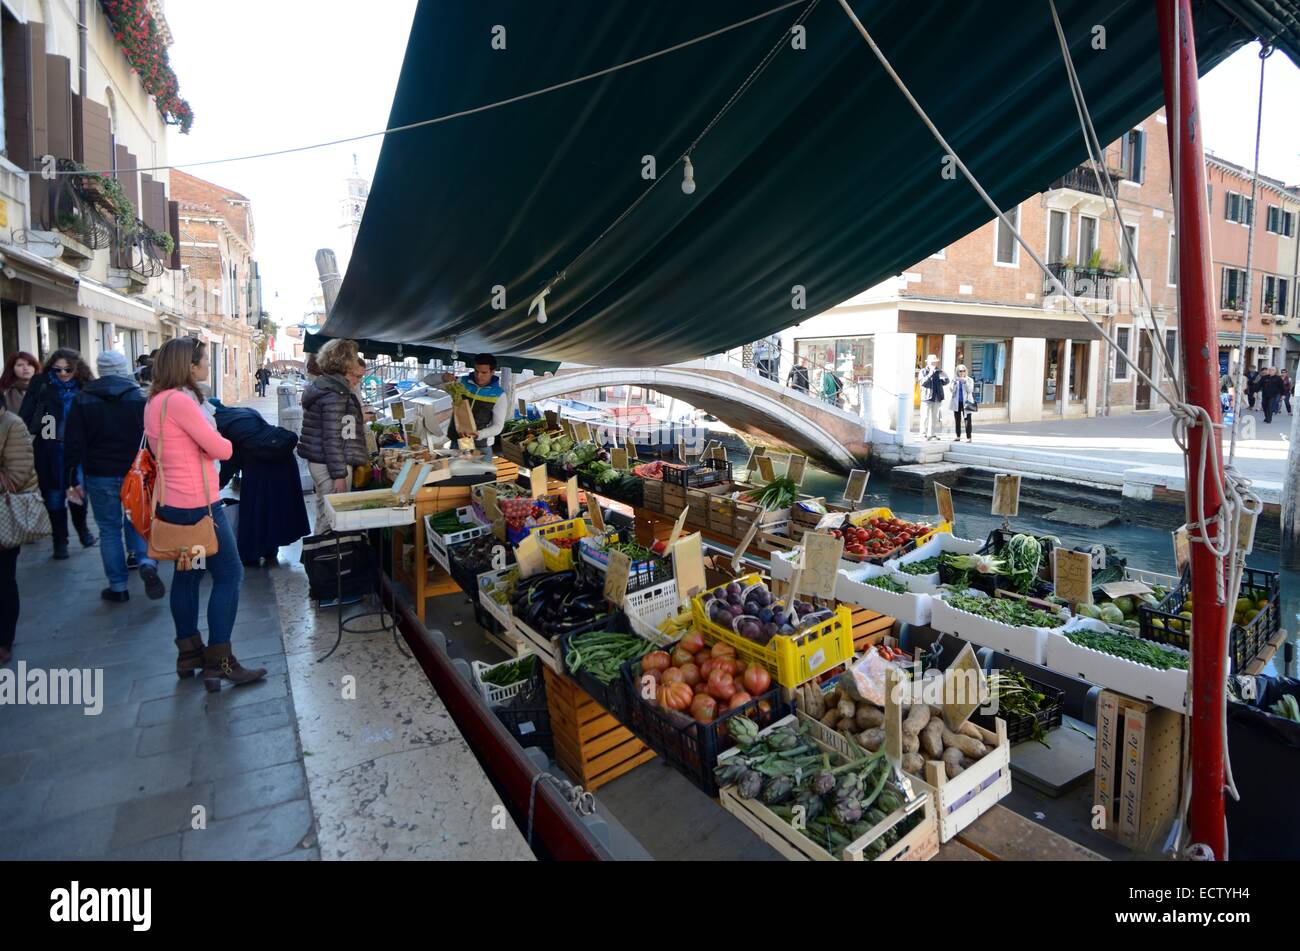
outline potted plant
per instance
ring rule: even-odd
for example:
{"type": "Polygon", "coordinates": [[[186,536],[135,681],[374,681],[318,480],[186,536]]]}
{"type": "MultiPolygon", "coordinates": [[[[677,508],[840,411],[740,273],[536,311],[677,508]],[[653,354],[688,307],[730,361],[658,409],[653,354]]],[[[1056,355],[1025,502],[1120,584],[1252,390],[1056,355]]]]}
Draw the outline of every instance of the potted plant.
{"type": "Polygon", "coordinates": [[[1101,264],[1101,253],[1099,248],[1094,248],[1088,258],[1087,267],[1092,270],[1097,270],[1101,264]]]}

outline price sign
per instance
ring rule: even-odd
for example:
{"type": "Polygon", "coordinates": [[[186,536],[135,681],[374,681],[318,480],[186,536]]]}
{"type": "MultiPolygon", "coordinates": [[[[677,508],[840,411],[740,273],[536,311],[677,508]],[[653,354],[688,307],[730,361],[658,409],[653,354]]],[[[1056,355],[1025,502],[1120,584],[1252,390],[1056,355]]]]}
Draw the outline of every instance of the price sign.
{"type": "Polygon", "coordinates": [[[629,461],[637,458],[637,453],[635,445],[629,435],[625,440],[625,450],[629,461]]]}
{"type": "Polygon", "coordinates": [[[536,534],[530,533],[516,546],[516,559],[519,569],[521,578],[526,578],[544,571],[545,567],[542,553],[536,534]]]}
{"type": "Polygon", "coordinates": [[[406,415],[404,403],[400,401],[396,401],[390,405],[389,409],[392,417],[396,420],[404,420],[406,415]]]}
{"type": "Polygon", "coordinates": [[[576,438],[572,422],[566,418],[562,418],[560,421],[560,425],[563,432],[566,435],[572,440],[576,442],[576,438]]]}
{"type": "Polygon", "coordinates": [[[527,404],[525,399],[521,398],[517,400],[518,415],[523,418],[527,418],[527,404]]]}
{"type": "Polygon", "coordinates": [[[861,503],[868,482],[869,474],[867,470],[852,469],[844,491],[844,497],[846,501],[855,504],[861,503]]]}
{"type": "Polygon", "coordinates": [[[546,494],[547,488],[547,472],[544,465],[536,465],[530,471],[530,487],[531,497],[535,499],[540,498],[546,494]]]}
{"type": "Polygon", "coordinates": [[[580,421],[573,425],[575,436],[575,441],[580,442],[592,442],[592,436],[588,422],[580,421]]]}
{"type": "Polygon", "coordinates": [[[1190,558],[1190,538],[1186,526],[1173,531],[1173,540],[1177,571],[1180,575],[1189,562],[1190,558]]]}
{"type": "Polygon", "coordinates": [[[1253,550],[1253,543],[1259,511],[1248,511],[1243,509],[1239,518],[1238,547],[1245,554],[1250,554],[1253,550]]]}
{"type": "Polygon", "coordinates": [[[967,643],[955,659],[944,672],[943,703],[943,719],[950,730],[956,731],[978,707],[984,704],[988,696],[987,680],[978,662],[972,645],[967,643]]]}
{"type": "Polygon", "coordinates": [[[807,462],[807,458],[803,456],[792,456],[787,471],[787,477],[797,484],[801,486],[803,481],[807,462]]]}
{"type": "Polygon", "coordinates": [[[1128,581],[1102,584],[1099,589],[1112,600],[1119,597],[1148,595],[1154,593],[1150,587],[1142,582],[1128,581]]]}
{"type": "Polygon", "coordinates": [[[690,506],[688,505],[683,508],[676,521],[673,529],[669,536],[665,550],[670,551],[681,535],[689,510],[690,506]]]}
{"type": "Polygon", "coordinates": [[[709,451],[708,458],[713,461],[721,462],[725,462],[727,459],[725,448],[719,443],[713,446],[709,451]]]}
{"type": "Polygon", "coordinates": [[[507,541],[507,535],[505,522],[503,517],[498,517],[493,520],[492,525],[493,533],[496,538],[503,542],[507,541]]]}
{"type": "Polygon", "coordinates": [[[611,464],[615,469],[624,470],[628,469],[629,456],[626,449],[616,447],[611,450],[611,464]]]}
{"type": "Polygon", "coordinates": [[[843,540],[828,534],[812,532],[803,536],[804,562],[801,585],[797,590],[810,595],[830,598],[834,597],[840,562],[843,552],[843,540]]]}
{"type": "Polygon", "coordinates": [[[686,455],[685,442],[683,438],[678,438],[676,454],[678,462],[686,462],[686,455]]]}
{"type": "Polygon", "coordinates": [[[762,480],[766,483],[770,483],[775,478],[772,460],[767,455],[762,455],[757,457],[756,461],[762,480]]]}
{"type": "Polygon", "coordinates": [[[1017,516],[1021,478],[1019,475],[999,474],[995,476],[994,496],[991,510],[992,514],[1007,517],[1017,516]]]}
{"type": "Polygon", "coordinates": [[[1053,573],[1056,596],[1072,605],[1092,602],[1092,559],[1090,553],[1073,551],[1055,547],[1053,551],[1053,573]]]}
{"type": "Polygon", "coordinates": [[[885,757],[895,771],[901,771],[902,749],[902,720],[901,711],[906,689],[903,684],[901,673],[895,666],[889,665],[884,670],[884,692],[885,696],[884,719],[885,738],[884,743],[885,757]]]}
{"type": "Polygon", "coordinates": [[[696,532],[674,543],[669,549],[672,555],[673,567],[679,600],[683,602],[701,593],[706,588],[706,579],[703,558],[701,536],[696,532]]]}
{"type": "Polygon", "coordinates": [[[569,518],[577,517],[580,511],[579,505],[577,476],[573,476],[568,479],[566,485],[566,496],[567,510],[569,518]]]}
{"type": "Polygon", "coordinates": [[[594,494],[587,495],[587,510],[592,522],[593,528],[598,535],[603,535],[606,530],[606,525],[603,518],[603,514],[598,501],[594,494]]]}
{"type": "Polygon", "coordinates": [[[606,600],[617,608],[622,606],[627,590],[631,564],[629,556],[621,551],[614,550],[610,552],[608,562],[603,593],[606,600]]]}
{"type": "Polygon", "coordinates": [[[546,426],[548,430],[553,430],[557,428],[559,418],[557,412],[553,410],[546,410],[544,414],[546,422],[546,426]]]}
{"type": "Polygon", "coordinates": [[[494,521],[502,516],[498,501],[498,496],[497,491],[494,486],[488,485],[483,488],[482,493],[483,508],[490,520],[494,521]]]}
{"type": "Polygon", "coordinates": [[[954,520],[954,510],[951,489],[936,482],[933,487],[936,503],[941,520],[951,525],[954,520]]]}
{"type": "Polygon", "coordinates": [[[742,557],[753,542],[761,528],[761,524],[767,513],[766,507],[762,507],[759,511],[740,544],[735,550],[731,563],[733,572],[739,573],[742,557]]]}

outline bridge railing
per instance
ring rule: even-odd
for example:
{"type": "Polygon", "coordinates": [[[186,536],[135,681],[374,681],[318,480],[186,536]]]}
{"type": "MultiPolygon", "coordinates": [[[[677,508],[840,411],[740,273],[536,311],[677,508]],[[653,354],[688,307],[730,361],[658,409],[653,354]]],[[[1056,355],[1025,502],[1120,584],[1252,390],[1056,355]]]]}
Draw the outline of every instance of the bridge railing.
{"type": "Polygon", "coordinates": [[[752,362],[746,363],[742,349],[726,351],[710,359],[726,360],[728,369],[756,377],[843,410],[869,417],[872,382],[868,380],[857,380],[824,367],[819,367],[808,357],[783,347],[776,341],[761,341],[753,345],[752,362]]]}

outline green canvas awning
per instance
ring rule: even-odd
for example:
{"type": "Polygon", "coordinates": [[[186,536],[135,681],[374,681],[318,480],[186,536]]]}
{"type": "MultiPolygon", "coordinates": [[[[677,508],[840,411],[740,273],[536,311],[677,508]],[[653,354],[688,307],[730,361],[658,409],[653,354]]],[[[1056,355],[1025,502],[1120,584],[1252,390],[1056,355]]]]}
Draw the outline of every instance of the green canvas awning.
{"type": "MultiPolygon", "coordinates": [[[[738,28],[594,80],[386,138],[345,283],[324,331],[332,335],[573,362],[655,365],[718,352],[806,319],[905,269],[989,220],[991,213],[965,181],[941,176],[944,157],[834,0],[802,0],[738,28]],[[696,191],[684,195],[679,157],[698,139],[692,154],[696,191]],[[529,302],[550,283],[546,325],[528,316],[529,302]],[[805,26],[806,49],[791,48],[791,26],[805,26]],[[647,156],[654,158],[658,179],[646,180],[647,156]]],[[[1047,3],[854,1],[855,9],[909,87],[996,201],[1007,208],[1039,191],[1087,156],[1047,3]]],[[[779,0],[656,0],[652,3],[518,0],[420,2],[388,125],[394,127],[478,107],[634,60],[781,7],[779,0]],[[494,27],[504,27],[505,49],[494,48],[494,27]]],[[[1163,103],[1158,37],[1153,0],[1058,0],[1057,5],[1100,139],[1112,141],[1163,103]],[[1105,49],[1094,49],[1095,26],[1105,27],[1105,49]]],[[[1194,3],[1200,69],[1206,71],[1263,30],[1300,60],[1300,0],[1216,0],[1194,3]]]]}
{"type": "MultiPolygon", "coordinates": [[[[359,352],[367,356],[379,354],[401,359],[413,357],[424,363],[439,360],[448,365],[453,364],[458,357],[462,362],[468,363],[477,351],[471,350],[453,351],[447,348],[353,337],[357,343],[359,352]]],[[[529,369],[540,375],[555,371],[559,365],[556,361],[541,360],[504,354],[497,355],[498,365],[510,368],[516,372],[529,369]]],[[[315,353],[333,337],[327,335],[308,332],[304,340],[304,352],[315,353]]]]}

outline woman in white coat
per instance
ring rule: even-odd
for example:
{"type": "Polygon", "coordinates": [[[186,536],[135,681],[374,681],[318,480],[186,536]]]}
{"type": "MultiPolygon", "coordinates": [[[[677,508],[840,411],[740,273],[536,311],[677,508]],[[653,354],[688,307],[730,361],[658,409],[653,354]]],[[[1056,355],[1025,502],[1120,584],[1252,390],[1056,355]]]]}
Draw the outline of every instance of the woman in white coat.
{"type": "Polygon", "coordinates": [[[957,442],[961,437],[962,424],[964,419],[967,442],[971,442],[972,418],[977,402],[974,382],[969,376],[965,365],[958,365],[949,400],[949,408],[954,414],[957,442]]]}

